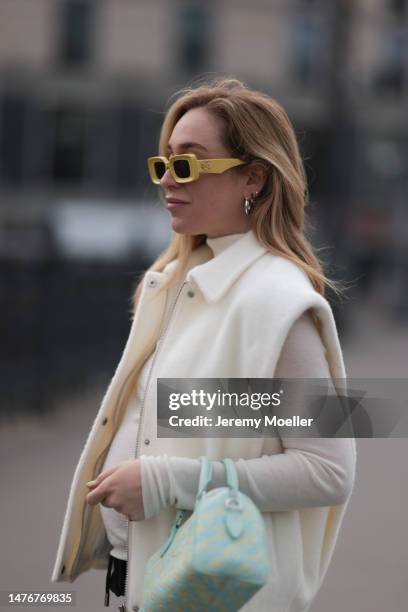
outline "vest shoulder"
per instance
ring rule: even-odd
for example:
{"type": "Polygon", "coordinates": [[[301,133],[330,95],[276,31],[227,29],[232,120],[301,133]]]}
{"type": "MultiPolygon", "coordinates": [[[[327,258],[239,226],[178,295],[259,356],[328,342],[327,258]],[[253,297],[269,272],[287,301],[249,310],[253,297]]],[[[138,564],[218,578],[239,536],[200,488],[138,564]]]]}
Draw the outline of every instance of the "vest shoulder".
{"type": "Polygon", "coordinates": [[[314,288],[311,281],[303,269],[288,259],[268,253],[264,254],[247,272],[241,279],[242,283],[236,301],[245,317],[255,321],[266,330],[271,321],[278,322],[287,333],[291,325],[304,313],[312,309],[317,316],[323,321],[327,330],[335,330],[335,324],[331,307],[327,299],[314,288]]]}

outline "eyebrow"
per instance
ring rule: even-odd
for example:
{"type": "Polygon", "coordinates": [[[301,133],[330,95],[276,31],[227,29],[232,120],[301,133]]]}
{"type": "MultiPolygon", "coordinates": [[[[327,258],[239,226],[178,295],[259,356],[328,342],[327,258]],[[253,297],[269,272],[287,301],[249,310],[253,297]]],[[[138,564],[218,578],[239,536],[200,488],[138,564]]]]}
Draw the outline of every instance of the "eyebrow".
{"type": "MultiPolygon", "coordinates": [[[[203,150],[208,152],[208,149],[204,146],[199,143],[195,142],[186,142],[179,144],[179,148],[182,149],[195,148],[199,148],[203,150]]],[[[168,144],[167,147],[168,150],[172,150],[172,148],[170,144],[168,144]]]]}

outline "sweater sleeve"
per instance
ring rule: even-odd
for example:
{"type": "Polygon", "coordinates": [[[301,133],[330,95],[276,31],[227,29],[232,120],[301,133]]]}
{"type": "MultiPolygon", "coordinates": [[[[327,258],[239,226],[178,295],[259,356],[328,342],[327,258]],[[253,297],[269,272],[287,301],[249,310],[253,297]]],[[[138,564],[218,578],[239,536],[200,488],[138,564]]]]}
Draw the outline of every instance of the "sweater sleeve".
{"type": "MultiPolygon", "coordinates": [[[[251,498],[261,511],[285,511],[305,507],[332,506],[344,503],[351,493],[355,475],[355,455],[353,441],[347,438],[310,438],[280,437],[284,452],[252,459],[238,459],[235,463],[238,475],[240,490],[251,498]]],[[[154,516],[169,504],[188,510],[193,510],[200,474],[200,459],[163,456],[142,456],[140,457],[144,508],[146,519],[154,516]]],[[[331,379],[322,342],[310,314],[306,311],[293,325],[287,337],[280,355],[275,374],[275,378],[324,378],[331,379]]],[[[224,467],[221,461],[214,461],[211,488],[226,485],[224,467]]]]}

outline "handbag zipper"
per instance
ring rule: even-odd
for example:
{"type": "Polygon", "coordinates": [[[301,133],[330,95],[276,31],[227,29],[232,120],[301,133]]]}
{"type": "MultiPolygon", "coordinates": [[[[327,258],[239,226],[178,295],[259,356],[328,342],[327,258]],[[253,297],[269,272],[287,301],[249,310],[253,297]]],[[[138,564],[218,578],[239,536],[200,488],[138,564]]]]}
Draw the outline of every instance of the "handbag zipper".
{"type": "MultiPolygon", "coordinates": [[[[142,429],[145,403],[151,379],[152,372],[159,353],[159,350],[162,346],[164,337],[169,327],[170,321],[172,320],[179,297],[184,287],[189,282],[185,280],[181,285],[173,303],[165,325],[160,333],[156,346],[156,350],[151,363],[144,392],[140,413],[139,426],[136,441],[134,458],[137,458],[139,450],[141,433],[142,429]]],[[[129,560],[129,550],[128,545],[130,534],[130,523],[128,519],[126,519],[128,533],[128,537],[125,546],[127,562],[126,565],[126,573],[125,580],[124,599],[122,603],[118,608],[119,612],[126,612],[128,576],[129,560]]]]}

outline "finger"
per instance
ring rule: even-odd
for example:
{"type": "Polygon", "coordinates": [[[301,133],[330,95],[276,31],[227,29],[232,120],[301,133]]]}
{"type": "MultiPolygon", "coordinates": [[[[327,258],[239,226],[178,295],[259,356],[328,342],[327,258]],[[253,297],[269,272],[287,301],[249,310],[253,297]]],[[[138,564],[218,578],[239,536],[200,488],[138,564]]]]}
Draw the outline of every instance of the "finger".
{"type": "Polygon", "coordinates": [[[87,494],[86,498],[86,502],[90,505],[95,505],[98,503],[102,502],[106,496],[107,495],[105,487],[99,486],[93,490],[89,493],[87,494]]]}
{"type": "Polygon", "coordinates": [[[98,477],[94,480],[92,484],[91,483],[92,488],[95,488],[101,484],[105,479],[116,471],[118,466],[114,466],[114,467],[104,471],[98,475],[98,477]]]}

